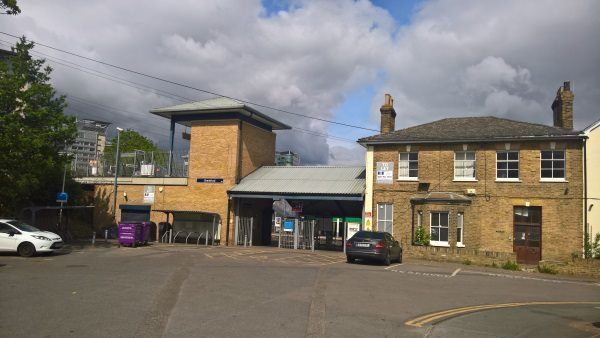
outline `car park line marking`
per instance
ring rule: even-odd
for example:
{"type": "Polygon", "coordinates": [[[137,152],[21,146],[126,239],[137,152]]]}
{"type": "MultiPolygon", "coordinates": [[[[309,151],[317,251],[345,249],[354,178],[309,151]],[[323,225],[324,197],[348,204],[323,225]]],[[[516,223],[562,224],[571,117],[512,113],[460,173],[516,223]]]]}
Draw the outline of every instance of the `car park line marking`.
{"type": "Polygon", "coordinates": [[[206,254],[204,255],[212,259],[215,258],[213,256],[207,253],[203,253],[206,254]]]}
{"type": "Polygon", "coordinates": [[[432,313],[415,318],[405,322],[405,325],[416,327],[423,327],[424,325],[431,324],[453,317],[469,313],[493,309],[508,308],[527,306],[544,305],[558,305],[581,304],[600,304],[600,302],[577,301],[571,302],[563,302],[559,301],[553,302],[545,302],[526,302],[516,303],[494,304],[480,305],[456,308],[432,313]]]}
{"type": "Polygon", "coordinates": [[[398,264],[392,265],[385,268],[385,270],[392,269],[390,268],[396,267],[402,265],[402,263],[400,263],[398,264]]]}
{"type": "Polygon", "coordinates": [[[504,274],[483,272],[470,270],[464,270],[466,273],[474,275],[481,275],[495,277],[500,277],[514,279],[518,279],[538,281],[554,283],[561,284],[568,284],[587,285],[591,285],[600,286],[600,284],[591,282],[581,281],[562,280],[558,279],[553,279],[534,277],[515,275],[504,274]]]}
{"type": "Polygon", "coordinates": [[[453,277],[457,275],[461,270],[461,268],[457,268],[451,275],[450,277],[453,277]]]}

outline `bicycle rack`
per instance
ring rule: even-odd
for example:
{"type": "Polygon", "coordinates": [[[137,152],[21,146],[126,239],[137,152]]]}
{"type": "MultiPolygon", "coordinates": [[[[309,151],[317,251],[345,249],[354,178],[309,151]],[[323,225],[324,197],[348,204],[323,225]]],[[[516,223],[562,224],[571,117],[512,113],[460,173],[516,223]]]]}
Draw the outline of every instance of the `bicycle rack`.
{"type": "Polygon", "coordinates": [[[172,242],[175,243],[176,241],[177,236],[184,231],[178,231],[173,238],[172,242]]]}
{"type": "MultiPolygon", "coordinates": [[[[188,244],[188,239],[193,233],[197,233],[198,232],[191,231],[193,232],[189,232],[186,238],[186,242],[184,243],[188,244]]],[[[200,233],[198,233],[199,234],[200,236],[200,233]]]]}

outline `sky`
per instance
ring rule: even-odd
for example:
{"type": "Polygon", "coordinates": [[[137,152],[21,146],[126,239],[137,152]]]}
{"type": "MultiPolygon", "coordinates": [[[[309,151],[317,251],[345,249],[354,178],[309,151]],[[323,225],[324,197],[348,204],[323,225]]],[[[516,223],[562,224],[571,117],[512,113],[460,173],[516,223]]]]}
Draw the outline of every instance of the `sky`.
{"type": "MultiPolygon", "coordinates": [[[[198,88],[280,109],[375,130],[379,130],[379,109],[387,92],[393,96],[398,129],[449,117],[494,116],[551,125],[552,117],[550,106],[558,88],[565,81],[570,79],[575,96],[574,121],[575,129],[582,129],[600,118],[600,15],[600,1],[534,1],[374,0],[340,1],[213,0],[168,2],[156,0],[138,1],[96,0],[80,1],[20,1],[22,15],[0,17],[0,31],[20,36],[89,57],[198,88]]],[[[149,79],[36,45],[34,56],[44,57],[53,68],[52,82],[58,92],[68,96],[68,114],[112,122],[111,134],[116,126],[138,130],[163,147],[167,145],[168,121],[150,114],[149,109],[215,97],[208,94],[149,79]]],[[[277,132],[277,150],[291,150],[300,154],[302,164],[364,165],[364,148],[356,143],[357,138],[373,135],[375,131],[341,126],[265,108],[257,109],[292,126],[293,130],[277,132]]],[[[8,48],[16,39],[0,34],[0,48],[8,48]]],[[[185,151],[186,143],[177,137],[176,148],[185,151]]],[[[177,135],[185,129],[178,126],[177,135]]]]}

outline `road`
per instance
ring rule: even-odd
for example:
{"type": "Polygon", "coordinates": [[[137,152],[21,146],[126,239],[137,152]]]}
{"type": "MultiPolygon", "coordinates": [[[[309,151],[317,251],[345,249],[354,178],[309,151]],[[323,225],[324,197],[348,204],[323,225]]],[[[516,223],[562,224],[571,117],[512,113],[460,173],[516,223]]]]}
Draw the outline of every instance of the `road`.
{"type": "Polygon", "coordinates": [[[405,259],[404,263],[387,267],[375,264],[347,264],[342,253],[322,252],[311,253],[264,247],[242,248],[155,245],[143,248],[87,247],[60,254],[27,259],[6,254],[0,256],[0,337],[178,337],[205,336],[315,337],[398,336],[459,336],[463,337],[500,336],[589,337],[600,334],[600,284],[595,281],[453,264],[445,264],[405,259]]]}

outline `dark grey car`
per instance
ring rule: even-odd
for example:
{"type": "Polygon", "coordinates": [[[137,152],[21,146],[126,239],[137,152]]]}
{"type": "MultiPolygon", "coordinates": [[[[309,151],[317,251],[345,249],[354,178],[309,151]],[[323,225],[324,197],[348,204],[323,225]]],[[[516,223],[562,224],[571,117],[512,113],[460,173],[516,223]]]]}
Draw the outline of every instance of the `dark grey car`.
{"type": "Polygon", "coordinates": [[[372,259],[380,261],[386,265],[390,265],[392,261],[402,262],[402,248],[397,240],[394,239],[392,235],[386,232],[363,231],[359,231],[346,242],[346,252],[347,260],[350,264],[356,259],[372,259]]]}

